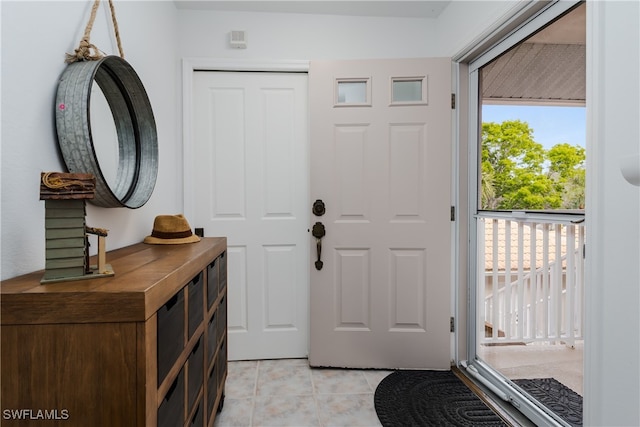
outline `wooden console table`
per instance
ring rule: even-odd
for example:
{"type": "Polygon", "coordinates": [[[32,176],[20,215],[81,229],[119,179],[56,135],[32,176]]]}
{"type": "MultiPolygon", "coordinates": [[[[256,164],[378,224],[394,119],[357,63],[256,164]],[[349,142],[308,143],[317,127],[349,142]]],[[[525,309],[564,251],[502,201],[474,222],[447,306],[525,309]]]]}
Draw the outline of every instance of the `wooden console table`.
{"type": "Polygon", "coordinates": [[[44,271],[36,272],[0,282],[1,383],[0,412],[2,426],[36,426],[53,425],[76,426],[185,426],[212,427],[218,409],[223,405],[227,365],[227,279],[226,238],[203,238],[200,242],[181,245],[149,245],[141,243],[110,252],[106,256],[116,273],[113,277],[40,285],[44,271]]]}

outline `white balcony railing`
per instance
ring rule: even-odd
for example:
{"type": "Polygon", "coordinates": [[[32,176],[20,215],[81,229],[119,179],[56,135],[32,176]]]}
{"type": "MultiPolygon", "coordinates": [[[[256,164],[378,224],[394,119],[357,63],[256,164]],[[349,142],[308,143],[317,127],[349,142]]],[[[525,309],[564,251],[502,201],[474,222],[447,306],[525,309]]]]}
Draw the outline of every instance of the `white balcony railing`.
{"type": "Polygon", "coordinates": [[[584,286],[584,217],[579,215],[547,215],[484,213],[478,216],[478,302],[483,305],[478,308],[482,321],[478,335],[482,344],[548,342],[573,346],[576,340],[583,339],[584,312],[583,308],[584,286]]]}

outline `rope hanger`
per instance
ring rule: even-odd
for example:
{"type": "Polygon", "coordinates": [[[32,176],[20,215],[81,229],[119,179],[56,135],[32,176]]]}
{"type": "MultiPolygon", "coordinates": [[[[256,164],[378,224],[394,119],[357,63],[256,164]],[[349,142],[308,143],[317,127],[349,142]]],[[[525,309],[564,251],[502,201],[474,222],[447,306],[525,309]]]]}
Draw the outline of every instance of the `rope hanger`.
{"type": "MultiPolygon", "coordinates": [[[[95,0],[88,23],[85,29],[84,35],[80,42],[79,46],[75,50],[73,54],[66,53],[65,63],[72,63],[77,61],[92,60],[98,60],[104,57],[103,53],[94,45],[90,41],[90,35],[95,19],[98,8],[101,0],[95,0]]],[[[109,5],[116,39],[119,52],[121,58],[124,58],[123,48],[121,43],[118,25],[116,18],[114,5],[112,0],[109,0],[109,5]]]]}
{"type": "Polygon", "coordinates": [[[54,172],[47,172],[42,174],[42,183],[46,188],[53,189],[57,189],[66,188],[76,185],[74,186],[86,187],[87,183],[81,180],[64,180],[59,177],[53,177],[54,172]]]}

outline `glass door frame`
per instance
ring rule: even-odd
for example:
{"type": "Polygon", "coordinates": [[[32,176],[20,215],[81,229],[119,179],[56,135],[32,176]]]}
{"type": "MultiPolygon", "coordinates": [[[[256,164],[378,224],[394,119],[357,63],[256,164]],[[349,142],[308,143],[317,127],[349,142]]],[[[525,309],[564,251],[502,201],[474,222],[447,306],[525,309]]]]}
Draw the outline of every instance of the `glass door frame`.
{"type": "Polygon", "coordinates": [[[467,287],[468,297],[466,335],[466,353],[467,359],[460,362],[464,372],[483,384],[500,398],[510,403],[537,425],[570,426],[544,407],[531,401],[528,397],[512,386],[505,378],[489,365],[478,358],[477,349],[478,340],[477,336],[478,326],[477,282],[478,278],[477,224],[479,209],[478,199],[479,195],[480,171],[479,153],[481,100],[479,96],[479,69],[506,51],[524,40],[538,30],[565,13],[582,1],[531,2],[514,12],[513,16],[505,20],[498,28],[493,30],[472,48],[456,57],[453,61],[466,66],[458,68],[468,70],[468,75],[460,75],[460,79],[468,79],[468,119],[467,152],[469,168],[467,187],[468,191],[468,204],[467,227],[469,239],[467,270],[467,287]]]}

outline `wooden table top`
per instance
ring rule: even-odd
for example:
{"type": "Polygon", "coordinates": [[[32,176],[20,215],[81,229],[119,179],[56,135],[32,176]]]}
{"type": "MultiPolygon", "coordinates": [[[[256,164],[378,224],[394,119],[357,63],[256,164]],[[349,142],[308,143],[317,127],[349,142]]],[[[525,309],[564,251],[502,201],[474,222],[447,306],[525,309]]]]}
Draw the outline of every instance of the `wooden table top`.
{"type": "Polygon", "coordinates": [[[115,276],[41,284],[44,270],[38,271],[0,282],[0,325],[64,323],[87,323],[145,321],[151,316],[170,298],[226,249],[226,237],[209,237],[195,243],[175,245],[152,245],[140,243],[108,252],[107,261],[113,268],[115,276]]]}

